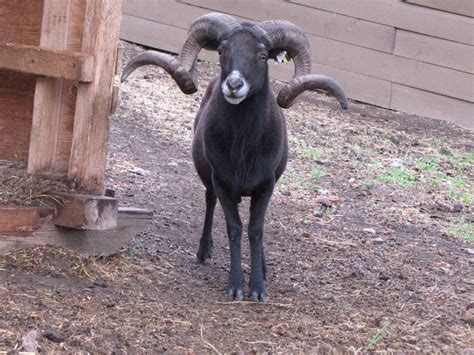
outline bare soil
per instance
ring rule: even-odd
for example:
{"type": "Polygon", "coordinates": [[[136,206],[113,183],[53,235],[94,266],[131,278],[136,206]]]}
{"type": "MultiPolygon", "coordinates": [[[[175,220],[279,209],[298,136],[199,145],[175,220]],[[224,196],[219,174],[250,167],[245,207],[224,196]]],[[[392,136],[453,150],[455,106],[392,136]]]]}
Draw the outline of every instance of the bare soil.
{"type": "MultiPolygon", "coordinates": [[[[290,138],[290,163],[272,199],[266,220],[265,244],[269,269],[269,303],[233,302],[225,299],[229,254],[222,213],[218,207],[215,220],[213,261],[207,266],[199,265],[195,258],[205,210],[204,190],[194,170],[190,152],[193,120],[207,82],[219,72],[216,65],[199,63],[201,89],[195,96],[184,96],[162,70],[150,67],[139,69],[122,86],[121,104],[111,123],[107,185],[116,190],[122,205],[153,208],[154,217],[148,228],[114,256],[86,258],[58,248],[42,247],[19,251],[0,258],[0,350],[13,351],[38,346],[38,350],[99,353],[146,352],[201,353],[222,352],[310,352],[390,350],[423,352],[459,353],[473,351],[473,280],[474,132],[444,122],[388,111],[353,102],[348,111],[340,111],[334,99],[313,93],[286,112],[290,138]],[[30,331],[30,339],[21,340],[30,331]]],[[[243,264],[248,280],[249,262],[248,242],[244,241],[243,264]]],[[[143,48],[126,44],[126,60],[143,48]]],[[[248,199],[244,199],[240,208],[244,219],[248,218],[248,199]]]]}

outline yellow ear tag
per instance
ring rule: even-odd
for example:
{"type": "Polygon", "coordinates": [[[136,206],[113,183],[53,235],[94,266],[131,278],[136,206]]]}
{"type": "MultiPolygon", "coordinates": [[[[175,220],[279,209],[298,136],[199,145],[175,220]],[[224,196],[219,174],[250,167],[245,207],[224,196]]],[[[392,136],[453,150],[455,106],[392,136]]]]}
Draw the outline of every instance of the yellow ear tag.
{"type": "Polygon", "coordinates": [[[287,51],[281,51],[276,57],[277,62],[279,63],[288,64],[290,59],[288,54],[287,51]]]}

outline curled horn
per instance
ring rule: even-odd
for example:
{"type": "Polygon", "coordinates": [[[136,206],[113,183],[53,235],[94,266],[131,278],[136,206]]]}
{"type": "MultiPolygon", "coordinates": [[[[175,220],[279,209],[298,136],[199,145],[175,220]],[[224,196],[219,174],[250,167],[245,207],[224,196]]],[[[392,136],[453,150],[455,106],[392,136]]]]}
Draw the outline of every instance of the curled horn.
{"type": "Polygon", "coordinates": [[[182,48],[179,60],[168,54],[151,51],[141,54],[131,60],[124,69],[121,79],[122,82],[137,68],[144,65],[155,65],[163,68],[172,76],[183,93],[187,94],[191,94],[197,91],[197,82],[195,79],[195,70],[194,65],[200,50],[204,47],[213,49],[225,34],[240,26],[240,25],[233,17],[218,13],[212,13],[202,16],[195,20],[191,26],[186,40],[182,48]]]}
{"type": "Polygon", "coordinates": [[[341,86],[334,80],[324,75],[309,74],[293,78],[290,82],[281,89],[278,95],[277,100],[278,105],[283,108],[288,108],[292,106],[296,97],[306,90],[324,90],[335,96],[343,109],[347,109],[348,105],[348,100],[341,86]]]}
{"type": "Polygon", "coordinates": [[[287,108],[291,107],[298,95],[307,90],[324,90],[334,95],[338,100],[342,108],[346,109],[348,106],[347,98],[342,88],[337,82],[330,78],[322,75],[317,75],[311,74],[311,56],[310,45],[306,35],[299,27],[287,21],[265,21],[255,26],[263,31],[270,45],[269,53],[276,53],[282,50],[286,50],[293,59],[295,67],[295,74],[293,79],[281,89],[278,95],[277,100],[278,105],[283,108],[287,108]]]}
{"type": "Polygon", "coordinates": [[[139,55],[131,60],[124,69],[121,78],[121,82],[125,81],[132,72],[140,66],[153,64],[161,67],[169,73],[183,93],[187,94],[191,94],[197,91],[197,87],[190,74],[175,57],[167,54],[153,51],[149,51],[139,55]]]}

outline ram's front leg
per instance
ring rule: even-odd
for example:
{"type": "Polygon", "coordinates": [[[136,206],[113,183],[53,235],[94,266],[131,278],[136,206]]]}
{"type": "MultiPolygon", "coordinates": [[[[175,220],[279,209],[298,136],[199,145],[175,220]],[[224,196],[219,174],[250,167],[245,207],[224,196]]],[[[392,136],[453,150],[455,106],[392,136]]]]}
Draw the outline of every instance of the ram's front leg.
{"type": "Polygon", "coordinates": [[[250,242],[251,260],[250,294],[249,296],[252,300],[266,302],[267,300],[267,294],[265,288],[264,281],[266,277],[266,267],[263,243],[264,220],[267,208],[273,192],[274,184],[272,180],[260,188],[251,196],[250,217],[248,232],[250,242]]]}
{"type": "Polygon", "coordinates": [[[230,299],[242,300],[244,295],[243,290],[243,275],[241,265],[241,247],[242,223],[239,215],[238,206],[239,196],[235,196],[226,185],[213,176],[213,183],[214,189],[222,207],[224,214],[226,223],[229,242],[231,262],[230,267],[228,291],[228,295],[230,299]]]}

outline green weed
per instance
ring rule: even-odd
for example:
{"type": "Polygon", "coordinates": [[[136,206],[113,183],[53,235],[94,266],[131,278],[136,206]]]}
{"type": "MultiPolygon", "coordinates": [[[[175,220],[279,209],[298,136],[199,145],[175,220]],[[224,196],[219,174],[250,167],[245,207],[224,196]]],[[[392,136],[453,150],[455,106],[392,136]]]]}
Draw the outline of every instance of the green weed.
{"type": "Polygon", "coordinates": [[[369,351],[374,348],[374,346],[381,342],[386,336],[390,334],[388,330],[388,326],[386,325],[385,325],[377,331],[377,333],[371,338],[366,346],[363,351],[365,352],[369,351]]]}
{"type": "Polygon", "coordinates": [[[398,185],[404,187],[408,187],[414,185],[416,182],[416,178],[414,174],[408,170],[401,168],[390,168],[379,178],[381,182],[391,184],[398,185]]]}
{"type": "Polygon", "coordinates": [[[474,223],[469,222],[464,220],[465,219],[460,219],[455,223],[448,227],[448,233],[464,239],[472,243],[474,242],[474,223]]]}

